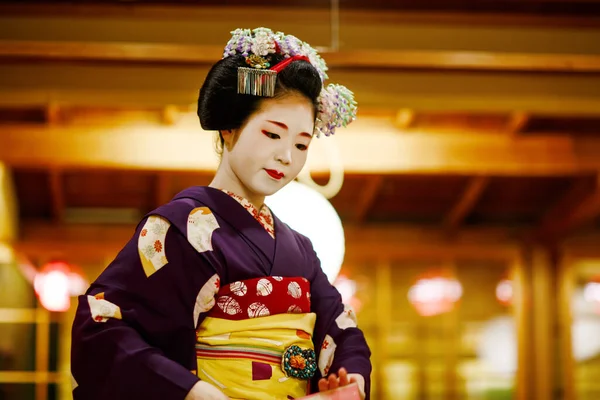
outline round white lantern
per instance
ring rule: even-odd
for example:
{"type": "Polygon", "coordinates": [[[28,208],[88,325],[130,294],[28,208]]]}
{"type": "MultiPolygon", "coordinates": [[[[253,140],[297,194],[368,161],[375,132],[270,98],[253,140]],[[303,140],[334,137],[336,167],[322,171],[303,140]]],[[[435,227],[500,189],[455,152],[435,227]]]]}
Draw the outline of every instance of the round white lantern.
{"type": "Polygon", "coordinates": [[[265,202],[279,219],[287,224],[293,229],[309,238],[321,263],[322,268],[330,282],[334,281],[340,270],[343,262],[345,250],[345,243],[343,227],[340,219],[334,207],[321,193],[303,184],[293,181],[275,194],[266,198],[265,202]]]}

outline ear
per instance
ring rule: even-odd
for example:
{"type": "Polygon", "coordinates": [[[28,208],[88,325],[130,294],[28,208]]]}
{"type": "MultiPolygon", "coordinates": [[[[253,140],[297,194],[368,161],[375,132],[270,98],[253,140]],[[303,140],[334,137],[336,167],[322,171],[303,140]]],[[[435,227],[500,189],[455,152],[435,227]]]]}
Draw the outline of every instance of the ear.
{"type": "Polygon", "coordinates": [[[220,131],[219,131],[221,136],[223,139],[224,147],[229,151],[232,149],[235,135],[233,130],[222,130],[220,131]]]}

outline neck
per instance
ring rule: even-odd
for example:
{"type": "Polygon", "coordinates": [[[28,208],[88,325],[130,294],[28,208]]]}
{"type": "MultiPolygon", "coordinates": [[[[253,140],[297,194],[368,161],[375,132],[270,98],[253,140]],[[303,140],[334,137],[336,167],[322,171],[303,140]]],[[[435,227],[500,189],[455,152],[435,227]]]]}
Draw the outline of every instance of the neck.
{"type": "Polygon", "coordinates": [[[243,184],[231,170],[224,167],[222,162],[213,179],[209,185],[209,187],[228,191],[233,193],[246,199],[259,210],[260,210],[264,203],[265,197],[264,195],[258,195],[252,192],[247,188],[243,184]]]}

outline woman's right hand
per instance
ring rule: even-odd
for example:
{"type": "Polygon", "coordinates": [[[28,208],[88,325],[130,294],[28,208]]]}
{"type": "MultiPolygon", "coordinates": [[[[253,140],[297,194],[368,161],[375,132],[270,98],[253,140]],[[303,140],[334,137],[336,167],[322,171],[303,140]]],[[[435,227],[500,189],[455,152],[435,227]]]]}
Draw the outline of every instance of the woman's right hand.
{"type": "Polygon", "coordinates": [[[198,381],[192,388],[188,394],[185,398],[185,400],[229,400],[229,398],[216,387],[204,381],[198,381]]]}

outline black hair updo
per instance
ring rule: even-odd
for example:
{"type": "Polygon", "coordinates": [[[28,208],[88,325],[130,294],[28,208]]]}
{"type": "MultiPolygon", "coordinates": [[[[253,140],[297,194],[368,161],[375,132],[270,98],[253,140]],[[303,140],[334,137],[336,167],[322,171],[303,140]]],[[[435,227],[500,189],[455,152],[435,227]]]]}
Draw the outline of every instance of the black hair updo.
{"type": "MultiPolygon", "coordinates": [[[[259,109],[261,102],[269,98],[237,93],[237,68],[247,66],[244,55],[233,55],[218,61],[210,70],[200,90],[197,111],[202,128],[206,130],[217,131],[236,129],[242,127],[253,113],[259,109]]],[[[315,119],[318,108],[318,98],[322,88],[322,82],[316,69],[308,61],[298,60],[293,62],[277,74],[274,98],[279,98],[294,94],[299,94],[305,97],[312,103],[315,119]]],[[[272,66],[284,60],[283,56],[276,54],[266,57],[272,66]]]]}

